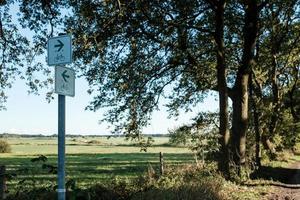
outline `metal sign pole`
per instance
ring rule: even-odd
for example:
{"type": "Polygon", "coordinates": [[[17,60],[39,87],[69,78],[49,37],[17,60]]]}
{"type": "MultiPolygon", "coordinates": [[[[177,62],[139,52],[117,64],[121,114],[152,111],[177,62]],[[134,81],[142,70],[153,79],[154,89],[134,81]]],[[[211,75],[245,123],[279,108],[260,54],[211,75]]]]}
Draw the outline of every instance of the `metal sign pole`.
{"type": "Polygon", "coordinates": [[[57,189],[58,195],[58,200],[65,200],[66,189],[65,188],[65,96],[63,95],[58,94],[58,191],[57,189]]]}
{"type": "Polygon", "coordinates": [[[72,44],[71,35],[59,34],[59,37],[53,37],[48,39],[47,46],[47,50],[48,54],[47,58],[47,62],[49,66],[55,66],[55,88],[54,92],[58,94],[58,179],[58,186],[57,190],[58,194],[58,200],[66,200],[65,177],[65,96],[75,97],[75,71],[71,69],[60,65],[72,64],[72,44]]]}

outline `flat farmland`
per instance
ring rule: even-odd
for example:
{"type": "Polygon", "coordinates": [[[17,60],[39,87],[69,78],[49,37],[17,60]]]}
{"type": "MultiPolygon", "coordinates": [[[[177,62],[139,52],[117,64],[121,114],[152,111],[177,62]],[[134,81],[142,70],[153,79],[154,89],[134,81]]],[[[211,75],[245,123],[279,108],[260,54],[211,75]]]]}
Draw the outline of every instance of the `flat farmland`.
{"type": "MultiPolygon", "coordinates": [[[[195,162],[194,157],[187,148],[173,147],[168,144],[168,137],[155,137],[153,145],[147,149],[147,152],[143,152],[140,147],[133,142],[129,141],[125,141],[123,137],[114,138],[100,137],[74,137],[70,138],[66,137],[66,181],[76,183],[77,186],[84,188],[97,183],[105,183],[113,180],[120,181],[126,181],[137,177],[143,174],[151,167],[158,172],[159,166],[159,152],[164,152],[164,161],[167,166],[178,165],[195,162]]],[[[57,138],[53,137],[40,137],[22,138],[10,138],[4,139],[12,146],[12,152],[8,153],[0,154],[0,165],[6,165],[8,173],[12,176],[7,182],[9,191],[15,191],[19,188],[24,190],[24,187],[29,189],[33,187],[54,187],[56,183],[55,167],[57,166],[57,138]],[[33,163],[33,159],[39,157],[48,159],[37,160],[33,163]]]]}

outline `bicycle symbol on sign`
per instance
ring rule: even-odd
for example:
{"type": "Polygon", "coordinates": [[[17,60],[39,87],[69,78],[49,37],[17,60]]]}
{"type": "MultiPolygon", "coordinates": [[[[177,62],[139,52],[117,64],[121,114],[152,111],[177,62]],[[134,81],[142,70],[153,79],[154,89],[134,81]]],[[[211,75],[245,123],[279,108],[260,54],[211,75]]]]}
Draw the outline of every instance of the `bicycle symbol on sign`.
{"type": "Polygon", "coordinates": [[[57,54],[54,58],[55,62],[61,62],[65,61],[65,56],[62,54],[57,54]]]}
{"type": "Polygon", "coordinates": [[[68,91],[69,89],[69,85],[65,83],[62,84],[60,89],[62,90],[60,91],[68,91]]]}

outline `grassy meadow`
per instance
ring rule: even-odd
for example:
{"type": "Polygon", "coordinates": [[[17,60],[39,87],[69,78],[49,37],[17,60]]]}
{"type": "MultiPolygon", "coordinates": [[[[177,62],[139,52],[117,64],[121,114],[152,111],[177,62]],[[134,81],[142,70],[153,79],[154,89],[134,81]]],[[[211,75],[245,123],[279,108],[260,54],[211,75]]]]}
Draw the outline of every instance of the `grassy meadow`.
{"type": "MultiPolygon", "coordinates": [[[[114,137],[110,138],[104,137],[66,137],[66,185],[70,199],[149,199],[190,199],[219,200],[259,200],[268,199],[267,194],[277,191],[271,185],[272,181],[264,180],[249,180],[241,185],[226,181],[215,172],[216,166],[214,162],[208,162],[204,165],[195,165],[194,154],[187,148],[171,146],[167,137],[154,137],[155,143],[144,152],[133,141],[127,141],[122,137],[114,137]],[[163,152],[166,172],[163,176],[157,176],[159,172],[159,152],[163,152]]],[[[33,137],[29,138],[19,137],[1,138],[8,142],[12,149],[11,153],[0,153],[0,165],[6,165],[9,176],[7,183],[9,200],[39,199],[44,200],[56,199],[55,189],[57,180],[56,170],[57,162],[57,137],[33,137]]],[[[287,161],[278,161],[274,163],[276,167],[285,166],[292,162],[290,159],[300,160],[300,156],[293,156],[287,153],[281,157],[291,158],[287,161]]],[[[263,163],[268,166],[272,164],[263,163]]]]}
{"type": "MultiPolygon", "coordinates": [[[[126,141],[120,137],[116,138],[98,137],[80,137],[70,138],[66,137],[66,181],[74,181],[76,185],[83,188],[88,187],[97,183],[103,183],[114,180],[125,180],[134,178],[146,172],[149,167],[157,171],[159,168],[159,152],[163,152],[165,164],[169,166],[178,165],[195,162],[193,154],[187,148],[173,147],[168,144],[168,137],[156,137],[153,146],[148,148],[146,152],[141,152],[139,147],[134,143],[130,141],[126,141]]],[[[56,183],[56,173],[50,170],[57,165],[57,138],[47,138],[43,137],[31,138],[25,138],[10,138],[4,139],[12,146],[12,152],[8,153],[0,154],[0,165],[6,165],[8,173],[12,175],[7,183],[9,191],[15,191],[19,189],[39,187],[53,187],[56,183]],[[46,156],[48,161],[40,161],[32,162],[31,160],[41,155],[46,156]]]]}

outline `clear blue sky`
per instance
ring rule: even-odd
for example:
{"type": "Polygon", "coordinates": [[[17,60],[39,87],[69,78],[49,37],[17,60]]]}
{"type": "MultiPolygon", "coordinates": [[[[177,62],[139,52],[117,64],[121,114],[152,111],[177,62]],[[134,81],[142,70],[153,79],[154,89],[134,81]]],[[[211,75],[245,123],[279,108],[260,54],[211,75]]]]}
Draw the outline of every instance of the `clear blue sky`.
{"type": "MultiPolygon", "coordinates": [[[[28,89],[23,80],[17,80],[16,81],[12,88],[7,90],[8,100],[6,105],[7,109],[6,111],[0,111],[0,133],[6,132],[10,133],[31,134],[57,134],[57,95],[55,94],[55,99],[49,104],[45,99],[45,94],[50,90],[41,90],[40,96],[28,95],[27,90],[28,89]]],[[[99,124],[99,120],[102,118],[103,112],[100,110],[96,112],[86,111],[84,109],[92,98],[92,97],[87,94],[88,85],[84,79],[76,79],[76,93],[74,98],[70,97],[66,97],[66,134],[107,134],[110,132],[107,128],[108,124],[99,124]]],[[[182,113],[177,121],[174,119],[168,119],[168,115],[163,107],[161,107],[159,112],[155,112],[150,126],[144,129],[144,133],[167,133],[168,130],[188,122],[195,115],[182,113]]],[[[212,95],[206,99],[204,103],[195,108],[194,113],[201,111],[213,110],[217,110],[218,106],[218,103],[212,95]]],[[[18,6],[14,5],[12,7],[12,13],[16,14],[18,11],[18,6]]],[[[30,31],[21,29],[26,36],[31,35],[30,31]]],[[[54,75],[54,68],[49,66],[52,70],[53,77],[54,75]]],[[[17,21],[14,15],[13,22],[17,21]]],[[[46,60],[46,56],[45,54],[44,60],[46,60]]]]}
{"type": "MultiPolygon", "coordinates": [[[[32,94],[28,95],[27,91],[27,87],[23,81],[19,80],[15,82],[14,87],[7,91],[8,97],[8,101],[6,105],[7,109],[6,111],[0,111],[0,133],[7,132],[11,133],[34,134],[53,134],[57,133],[57,94],[54,95],[55,99],[49,103],[45,100],[45,95],[48,90],[42,90],[41,95],[37,96],[32,94]]],[[[66,97],[66,134],[108,134],[107,124],[98,124],[100,118],[101,120],[103,112],[100,110],[96,112],[86,111],[84,109],[92,97],[87,94],[86,91],[88,87],[84,79],[76,79],[76,93],[74,98],[70,97],[66,97]]],[[[150,126],[144,129],[144,133],[167,133],[168,129],[173,128],[189,121],[194,116],[193,113],[188,114],[182,113],[178,120],[172,119],[168,119],[168,115],[163,107],[161,110],[153,114],[153,119],[150,126]]],[[[196,113],[200,111],[215,110],[218,108],[218,103],[212,95],[206,99],[204,103],[195,108],[194,112],[196,113]]]]}

